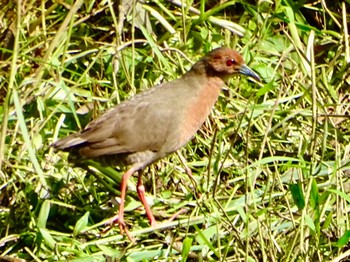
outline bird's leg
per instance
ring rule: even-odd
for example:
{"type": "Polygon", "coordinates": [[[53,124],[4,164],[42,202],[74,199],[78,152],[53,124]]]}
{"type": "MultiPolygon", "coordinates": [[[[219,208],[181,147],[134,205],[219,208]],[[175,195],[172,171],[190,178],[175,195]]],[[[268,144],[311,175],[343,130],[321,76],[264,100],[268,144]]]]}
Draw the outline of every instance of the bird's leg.
{"type": "Polygon", "coordinates": [[[126,194],[127,184],[128,180],[132,174],[136,171],[134,166],[133,166],[122,176],[121,187],[121,200],[120,204],[119,211],[118,221],[121,232],[122,232],[125,230],[128,236],[128,234],[124,220],[124,210],[126,194]]]}
{"type": "Polygon", "coordinates": [[[145,195],[145,188],[142,181],[142,177],[143,171],[140,171],[138,175],[137,192],[140,199],[146,211],[146,213],[151,225],[152,226],[156,225],[156,221],[150,208],[147,202],[145,195]]]}
{"type": "MultiPolygon", "coordinates": [[[[122,177],[121,186],[121,190],[120,188],[121,194],[121,199],[119,209],[119,213],[109,220],[109,224],[114,225],[112,224],[118,223],[120,228],[121,234],[124,232],[130,240],[131,242],[135,243],[135,241],[126,227],[124,220],[124,210],[126,194],[127,184],[128,180],[133,173],[134,173],[139,169],[135,166],[133,166],[125,172],[122,177]]],[[[108,228],[103,230],[103,233],[106,233],[111,227],[109,226],[108,228]]]]}

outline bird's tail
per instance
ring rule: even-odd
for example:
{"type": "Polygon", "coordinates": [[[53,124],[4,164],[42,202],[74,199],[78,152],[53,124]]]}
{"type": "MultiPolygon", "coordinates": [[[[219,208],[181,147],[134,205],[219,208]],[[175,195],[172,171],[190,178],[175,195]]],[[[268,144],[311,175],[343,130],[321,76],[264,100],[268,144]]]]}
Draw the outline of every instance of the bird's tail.
{"type": "Polygon", "coordinates": [[[66,150],[76,146],[78,146],[86,142],[86,140],[81,138],[80,135],[80,133],[76,133],[69,136],[59,140],[50,145],[50,146],[60,150],[66,150]]]}

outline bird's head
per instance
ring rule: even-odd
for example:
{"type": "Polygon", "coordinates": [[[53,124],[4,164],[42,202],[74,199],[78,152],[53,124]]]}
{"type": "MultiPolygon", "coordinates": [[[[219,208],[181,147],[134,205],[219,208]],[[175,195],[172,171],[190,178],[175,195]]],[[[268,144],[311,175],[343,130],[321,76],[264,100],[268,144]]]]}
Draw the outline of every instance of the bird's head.
{"type": "Polygon", "coordinates": [[[230,76],[236,74],[242,74],[253,78],[259,82],[261,81],[258,75],[251,69],[246,65],[241,55],[236,51],[226,47],[222,47],[213,50],[209,53],[201,60],[204,64],[206,69],[206,73],[209,75],[221,77],[224,81],[230,76]]]}

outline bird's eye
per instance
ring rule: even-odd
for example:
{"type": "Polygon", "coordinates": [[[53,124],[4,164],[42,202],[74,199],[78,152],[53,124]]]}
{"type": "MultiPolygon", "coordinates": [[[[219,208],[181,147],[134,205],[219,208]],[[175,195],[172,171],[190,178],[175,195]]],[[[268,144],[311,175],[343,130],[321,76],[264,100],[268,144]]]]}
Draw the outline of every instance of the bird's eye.
{"type": "Polygon", "coordinates": [[[235,64],[236,64],[236,60],[234,59],[229,59],[228,61],[227,59],[227,63],[226,61],[227,66],[231,66],[235,64]]]}

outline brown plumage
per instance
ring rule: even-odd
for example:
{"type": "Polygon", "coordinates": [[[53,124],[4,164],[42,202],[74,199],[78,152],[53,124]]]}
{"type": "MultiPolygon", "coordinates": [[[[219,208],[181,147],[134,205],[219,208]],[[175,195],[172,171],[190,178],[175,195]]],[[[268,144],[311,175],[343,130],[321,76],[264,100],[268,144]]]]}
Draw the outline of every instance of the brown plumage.
{"type": "MultiPolygon", "coordinates": [[[[232,49],[222,47],[212,51],[201,59],[185,74],[179,79],[159,85],[142,93],[135,95],[132,99],[122,102],[103,114],[98,118],[88,124],[84,130],[57,141],[51,146],[61,150],[77,149],[81,156],[89,158],[112,155],[116,158],[123,157],[127,164],[131,166],[123,176],[121,187],[121,201],[118,220],[121,230],[125,230],[124,217],[124,203],[128,178],[134,173],[143,169],[150,164],[177,150],[189,141],[200,127],[208,116],[219,95],[221,89],[224,85],[224,81],[234,74],[244,74],[260,81],[259,77],[245,64],[240,54],[232,49]]],[[[155,225],[155,219],[145,199],[141,176],[139,176],[138,193],[144,206],[151,225],[155,225]]]]}

